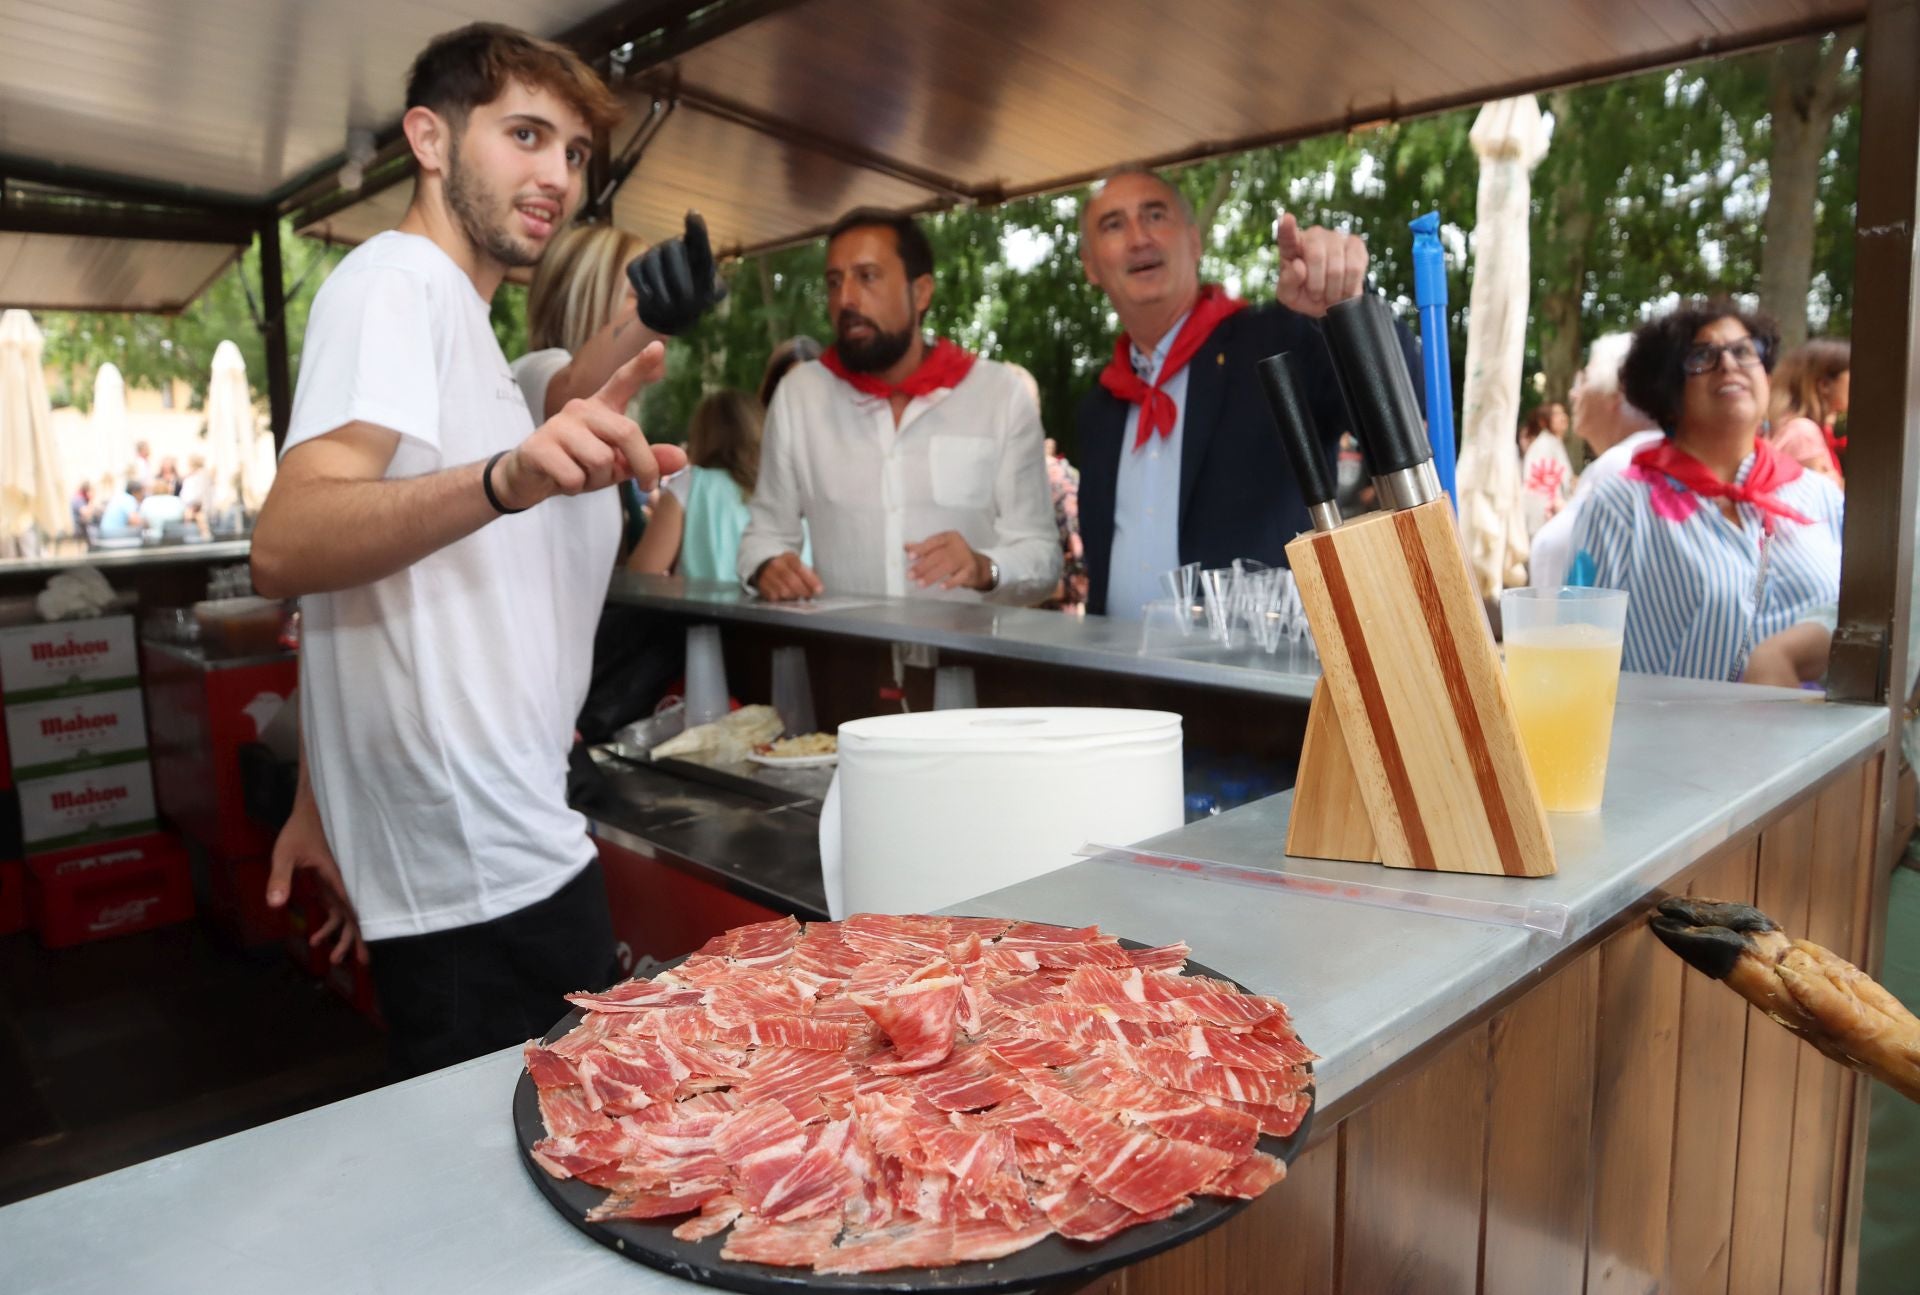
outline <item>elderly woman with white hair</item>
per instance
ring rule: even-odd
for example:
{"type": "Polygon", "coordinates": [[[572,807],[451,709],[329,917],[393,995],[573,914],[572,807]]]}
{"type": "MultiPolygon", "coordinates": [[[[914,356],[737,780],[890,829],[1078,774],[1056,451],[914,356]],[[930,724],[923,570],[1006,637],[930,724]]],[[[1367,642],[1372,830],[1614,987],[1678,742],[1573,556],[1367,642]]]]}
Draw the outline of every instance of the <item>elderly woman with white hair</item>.
{"type": "Polygon", "coordinates": [[[1568,583],[1576,521],[1583,503],[1596,486],[1627,469],[1636,451],[1662,438],[1654,421],[1628,402],[1620,387],[1620,369],[1631,346],[1631,334],[1610,333],[1597,338],[1589,349],[1587,365],[1576,375],[1572,385],[1573,432],[1584,441],[1593,460],[1579,478],[1570,499],[1532,536],[1528,580],[1533,587],[1558,588],[1568,583]]]}

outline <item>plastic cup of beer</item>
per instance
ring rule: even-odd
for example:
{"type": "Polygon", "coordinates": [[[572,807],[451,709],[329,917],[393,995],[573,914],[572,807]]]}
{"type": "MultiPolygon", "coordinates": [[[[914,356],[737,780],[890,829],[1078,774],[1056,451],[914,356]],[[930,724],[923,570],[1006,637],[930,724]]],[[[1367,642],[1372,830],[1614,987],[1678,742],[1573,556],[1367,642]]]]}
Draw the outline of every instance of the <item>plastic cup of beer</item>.
{"type": "Polygon", "coordinates": [[[1621,590],[1569,587],[1508,589],[1501,596],[1506,677],[1525,751],[1547,811],[1559,814],[1598,811],[1602,801],[1619,677],[1628,594],[1621,590]]]}

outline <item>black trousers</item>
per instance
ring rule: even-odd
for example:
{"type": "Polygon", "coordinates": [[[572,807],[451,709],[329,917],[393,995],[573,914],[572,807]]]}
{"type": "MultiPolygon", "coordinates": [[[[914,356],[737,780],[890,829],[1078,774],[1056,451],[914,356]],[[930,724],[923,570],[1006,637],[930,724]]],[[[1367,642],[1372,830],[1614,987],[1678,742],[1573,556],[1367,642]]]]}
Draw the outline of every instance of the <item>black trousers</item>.
{"type": "Polygon", "coordinates": [[[620,978],[601,867],[596,860],[553,895],[524,909],[487,922],[424,935],[394,938],[369,943],[370,967],[379,1003],[388,1025],[390,1066],[396,1079],[428,1072],[544,1035],[570,1009],[562,996],[580,990],[598,991],[620,978]]]}

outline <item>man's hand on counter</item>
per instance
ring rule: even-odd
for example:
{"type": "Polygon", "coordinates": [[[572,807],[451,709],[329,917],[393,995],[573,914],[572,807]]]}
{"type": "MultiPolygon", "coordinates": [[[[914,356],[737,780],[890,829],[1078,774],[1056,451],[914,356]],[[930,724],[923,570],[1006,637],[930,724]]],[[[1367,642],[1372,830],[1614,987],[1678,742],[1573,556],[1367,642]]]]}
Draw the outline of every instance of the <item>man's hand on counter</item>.
{"type": "Polygon", "coordinates": [[[984,591],[994,587],[993,570],[988,558],[973,550],[960,532],[950,530],[904,546],[910,560],[909,575],[919,586],[949,589],[960,587],[984,591]]]}
{"type": "Polygon", "coordinates": [[[269,907],[281,908],[289,901],[294,875],[304,869],[315,877],[329,916],[309,938],[310,947],[319,947],[331,938],[330,964],[338,965],[350,954],[363,966],[370,959],[342,875],[327,843],[314,797],[304,781],[290,818],[274,842],[266,897],[269,907]]]}
{"type": "Polygon", "coordinates": [[[824,592],[824,585],[819,576],[794,553],[784,552],[764,562],[755,574],[753,584],[760,597],[772,601],[798,601],[814,597],[824,592]]]}

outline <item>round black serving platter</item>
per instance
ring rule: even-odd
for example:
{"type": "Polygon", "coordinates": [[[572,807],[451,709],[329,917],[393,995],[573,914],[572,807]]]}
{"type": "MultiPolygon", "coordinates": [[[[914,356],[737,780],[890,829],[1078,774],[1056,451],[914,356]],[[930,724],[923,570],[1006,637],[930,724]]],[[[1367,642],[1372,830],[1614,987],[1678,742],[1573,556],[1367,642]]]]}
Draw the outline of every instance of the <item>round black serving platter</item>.
{"type": "MultiPolygon", "coordinates": [[[[1250,1205],[1251,1201],[1199,1196],[1179,1215],[1134,1226],[1100,1243],[1079,1243],[1054,1234],[1005,1258],[924,1269],[897,1269],[863,1274],[819,1274],[805,1268],[783,1268],[720,1258],[726,1233],[690,1243],[671,1234],[690,1214],[661,1219],[589,1223],[585,1215],[606,1198],[607,1190],[574,1180],[555,1179],[532,1159],[531,1147],[546,1135],[532,1079],[523,1069],[513,1096],[512,1111],[521,1159],[537,1189],[571,1224],[602,1244],[652,1268],[708,1286],[755,1295],[775,1295],[890,1292],[899,1295],[933,1292],[972,1295],[1033,1291],[1057,1284],[1086,1282],[1107,1271],[1139,1261],[1202,1235],[1250,1205]]],[[[1294,1133],[1286,1138],[1261,1136],[1257,1148],[1289,1165],[1305,1145],[1312,1126],[1314,1089],[1308,1086],[1309,1110],[1294,1133]]],[[[576,1008],[544,1036],[549,1044],[571,1031],[585,1013],[576,1008]]],[[[1182,973],[1218,979],[1252,991],[1191,960],[1182,973]]],[[[1129,950],[1149,947],[1137,941],[1120,940],[1129,950]]]]}

